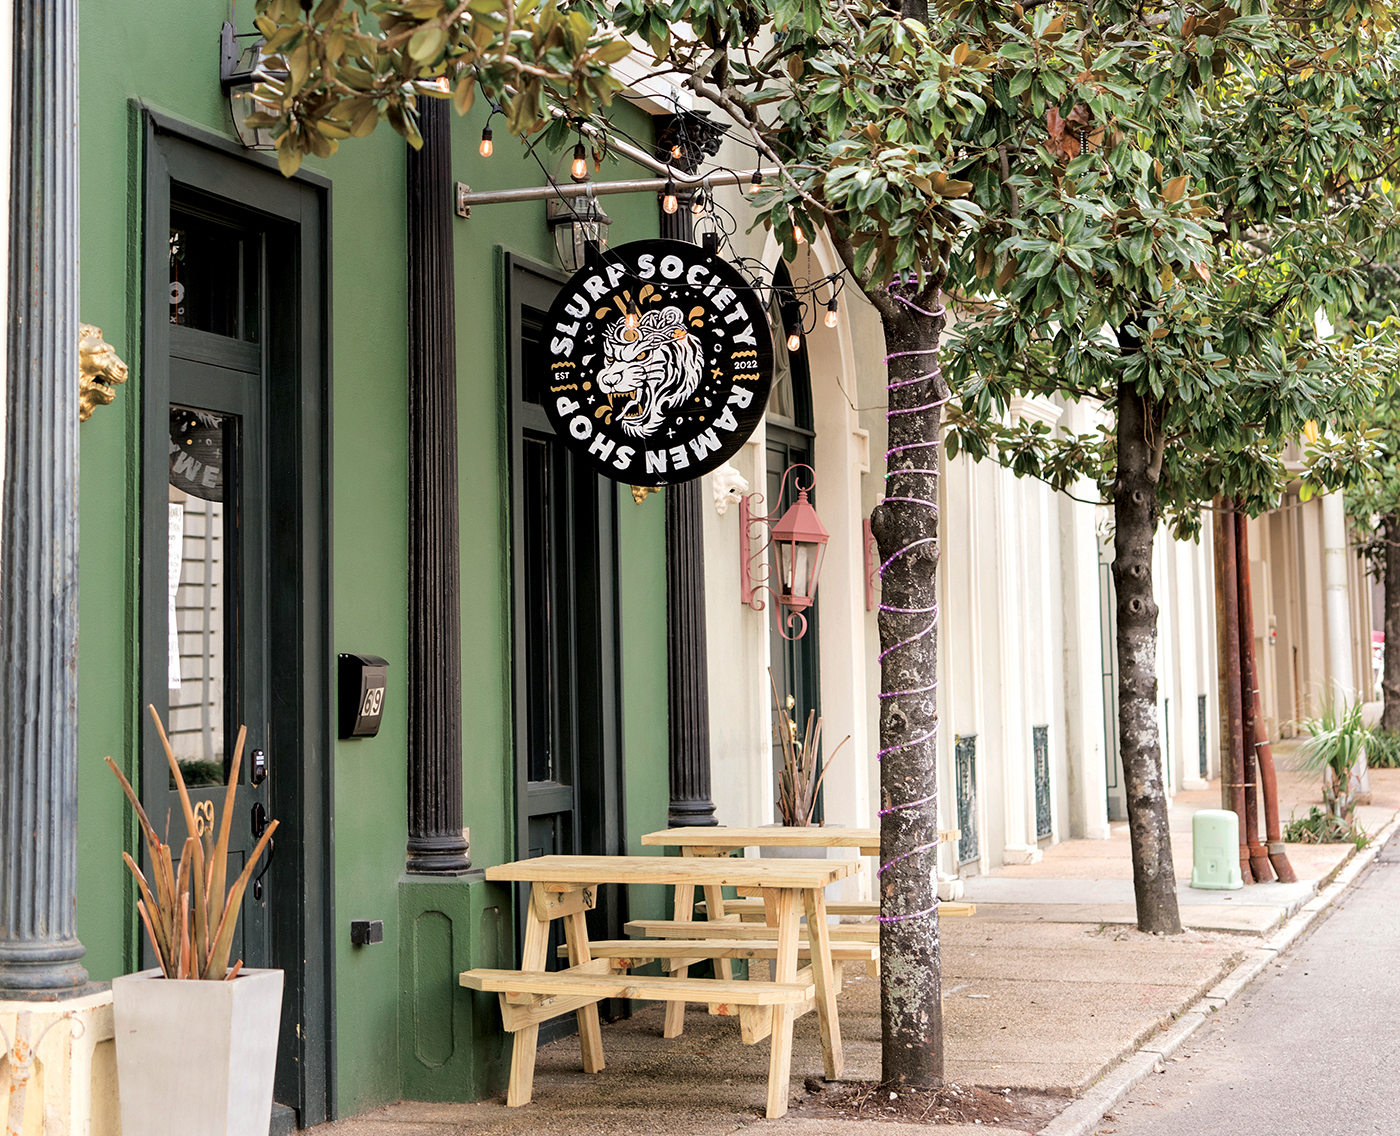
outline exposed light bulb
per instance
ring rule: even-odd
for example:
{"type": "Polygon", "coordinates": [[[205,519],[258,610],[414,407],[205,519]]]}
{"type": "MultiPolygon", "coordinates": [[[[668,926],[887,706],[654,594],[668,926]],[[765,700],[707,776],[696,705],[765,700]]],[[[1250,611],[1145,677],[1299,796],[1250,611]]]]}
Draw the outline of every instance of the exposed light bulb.
{"type": "Polygon", "coordinates": [[[762,173],[755,169],[750,183],[749,190],[749,194],[757,194],[761,189],[763,182],[762,173]]]}
{"type": "Polygon", "coordinates": [[[580,142],[575,145],[571,169],[571,177],[576,181],[582,181],[588,179],[587,155],[583,144],[580,142]]]}
{"type": "Polygon", "coordinates": [[[694,216],[700,216],[704,214],[706,207],[706,203],[703,191],[697,190],[693,198],[691,209],[694,216]]]}
{"type": "Polygon", "coordinates": [[[838,320],[838,301],[834,296],[827,306],[827,310],[824,321],[827,328],[836,328],[838,320]]]}
{"type": "Polygon", "coordinates": [[[801,347],[801,337],[798,331],[791,329],[787,339],[787,347],[790,352],[797,352],[801,347]]]}
{"type": "Polygon", "coordinates": [[[483,128],[479,148],[479,152],[482,157],[490,157],[493,152],[493,137],[491,128],[487,126],[483,128]]]}
{"type": "Polygon", "coordinates": [[[674,144],[671,149],[671,157],[674,159],[680,159],[682,156],[682,147],[678,144],[674,144]]]}
{"type": "Polygon", "coordinates": [[[624,319],[624,324],[627,330],[634,331],[638,330],[640,323],[640,313],[635,304],[630,304],[624,319]]]}
{"type": "Polygon", "coordinates": [[[800,224],[794,220],[793,226],[795,243],[799,245],[804,244],[807,238],[800,224]]]}
{"type": "Polygon", "coordinates": [[[665,186],[662,202],[663,211],[668,214],[674,214],[677,212],[679,205],[675,187],[672,181],[668,179],[665,186]]]}

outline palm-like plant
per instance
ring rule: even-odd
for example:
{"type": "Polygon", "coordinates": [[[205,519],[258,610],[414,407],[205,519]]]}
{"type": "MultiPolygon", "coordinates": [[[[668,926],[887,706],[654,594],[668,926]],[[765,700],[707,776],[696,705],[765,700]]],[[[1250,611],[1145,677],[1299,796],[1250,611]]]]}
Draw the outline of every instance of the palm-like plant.
{"type": "Polygon", "coordinates": [[[129,781],[110,757],[105,758],[135,810],[145,837],[155,882],[154,891],[131,854],[122,853],[142,895],[137,907],[166,979],[232,980],[243,966],[240,958],[231,969],[228,964],[235,926],[245,891],[254,870],[279,824],[275,819],[267,826],[241,874],[225,892],[229,837],[247,727],[240,727],[227,783],[224,807],[216,839],[212,822],[200,828],[180,769],[154,705],[149,707],[179,793],[188,833],[176,871],[169,845],[160,840],[129,781]]]}
{"type": "Polygon", "coordinates": [[[780,701],[770,667],[769,675],[778,719],[778,726],[784,761],[778,780],[777,806],[783,826],[810,826],[816,810],[817,794],[830,766],[830,762],[849,739],[845,738],[830,755],[826,763],[819,768],[818,752],[823,721],[814,711],[809,711],[805,732],[800,741],[797,735],[797,723],[789,716],[796,702],[790,694],[785,709],[780,701]]]}
{"type": "Polygon", "coordinates": [[[1372,732],[1362,724],[1362,704],[1360,700],[1339,708],[1333,698],[1324,699],[1322,711],[1318,718],[1306,720],[1300,724],[1311,735],[1299,747],[1297,752],[1307,770],[1323,774],[1323,797],[1329,813],[1345,821],[1350,820],[1354,811],[1359,783],[1357,770],[1372,732]]]}

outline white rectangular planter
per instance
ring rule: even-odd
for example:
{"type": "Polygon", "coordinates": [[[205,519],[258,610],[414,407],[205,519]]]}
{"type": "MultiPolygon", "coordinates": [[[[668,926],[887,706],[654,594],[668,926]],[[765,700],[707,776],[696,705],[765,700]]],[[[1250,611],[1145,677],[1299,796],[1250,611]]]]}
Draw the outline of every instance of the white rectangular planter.
{"type": "Polygon", "coordinates": [[[283,984],[282,970],[247,969],[231,982],[165,979],[157,968],[112,980],[118,1082],[123,1136],[267,1136],[269,1132],[283,984]]]}

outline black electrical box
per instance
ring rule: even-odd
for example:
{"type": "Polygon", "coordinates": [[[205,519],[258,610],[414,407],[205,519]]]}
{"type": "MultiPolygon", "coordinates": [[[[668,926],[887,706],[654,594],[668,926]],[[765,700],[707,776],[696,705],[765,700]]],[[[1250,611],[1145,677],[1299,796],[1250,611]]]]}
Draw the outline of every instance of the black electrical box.
{"type": "Polygon", "coordinates": [[[357,946],[377,945],[383,942],[383,920],[351,920],[351,944],[357,946]]]}
{"type": "Polygon", "coordinates": [[[387,661],[376,656],[341,653],[339,657],[339,737],[343,739],[376,736],[380,728],[387,683],[387,661]]]}

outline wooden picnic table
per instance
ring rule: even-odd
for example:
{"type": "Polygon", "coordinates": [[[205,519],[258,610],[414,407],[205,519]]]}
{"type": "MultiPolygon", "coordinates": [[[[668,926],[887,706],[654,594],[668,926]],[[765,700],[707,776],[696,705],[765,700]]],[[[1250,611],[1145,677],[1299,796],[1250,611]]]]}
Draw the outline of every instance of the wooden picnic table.
{"type": "MultiPolygon", "coordinates": [[[[678,847],[686,855],[719,855],[750,847],[859,848],[861,856],[878,856],[880,851],[880,834],[878,828],[819,826],[766,826],[760,827],[692,826],[668,829],[643,835],[640,842],[645,846],[678,847]]],[[[939,830],[939,843],[946,843],[959,838],[960,830],[939,830]]]]}
{"type": "MultiPolygon", "coordinates": [[[[487,880],[531,883],[520,971],[478,969],[461,973],[462,986],[499,993],[505,1030],[514,1034],[508,1106],[524,1105],[531,1099],[539,1023],[569,1012],[577,1014],[584,1070],[596,1073],[605,1067],[596,1003],[609,996],[664,1000],[669,1007],[689,1001],[771,1007],[771,1050],[766,1114],[774,1118],[786,1113],[794,1021],[798,1007],[812,997],[820,1024],[826,1078],[839,1079],[844,1066],[824,893],[825,886],[862,869],[858,860],[750,859],[699,857],[550,855],[486,868],[487,880]],[[772,936],[776,941],[771,982],[691,978],[684,975],[632,976],[619,969],[637,960],[614,956],[592,957],[584,913],[595,905],[597,886],[607,883],[675,885],[678,906],[690,906],[696,887],[716,896],[727,885],[762,895],[771,913],[772,936]],[[569,967],[553,973],[545,970],[551,921],[563,918],[569,967]],[[799,977],[800,923],[805,913],[808,927],[805,945],[812,963],[799,977]]],[[[694,943],[681,948],[696,953],[704,944],[694,943]]]]}
{"type": "MultiPolygon", "coordinates": [[[[762,827],[692,826],[663,830],[642,835],[642,845],[679,848],[683,857],[725,856],[749,848],[857,848],[862,856],[880,856],[879,828],[820,826],[766,826],[762,827]]],[[[716,920],[735,915],[752,920],[762,919],[764,915],[761,903],[755,900],[723,900],[717,889],[714,895],[706,893],[705,912],[707,919],[716,920]]],[[[828,901],[827,912],[834,915],[877,916],[880,904],[873,900],[828,901]]],[[[969,903],[945,902],[940,904],[940,913],[946,916],[969,916],[975,913],[975,906],[969,903]]],[[[939,830],[939,844],[959,840],[960,829],[939,830]]],[[[643,921],[635,925],[651,934],[664,933],[658,924],[648,924],[643,921]]],[[[859,936],[873,940],[878,936],[878,925],[868,925],[859,936]]],[[[675,921],[690,920],[694,913],[693,907],[675,915],[675,921]]],[[[681,896],[677,893],[678,909],[681,896]]]]}

